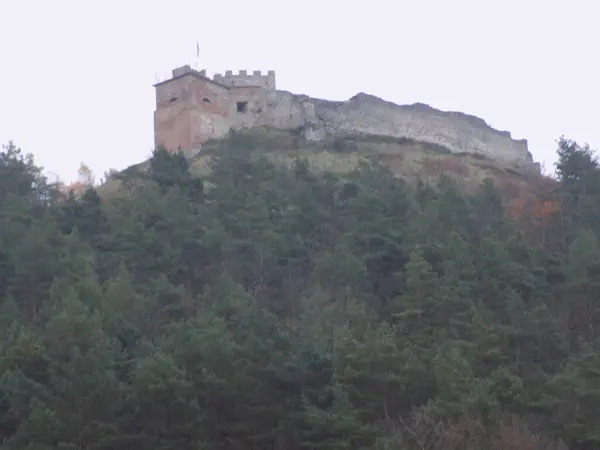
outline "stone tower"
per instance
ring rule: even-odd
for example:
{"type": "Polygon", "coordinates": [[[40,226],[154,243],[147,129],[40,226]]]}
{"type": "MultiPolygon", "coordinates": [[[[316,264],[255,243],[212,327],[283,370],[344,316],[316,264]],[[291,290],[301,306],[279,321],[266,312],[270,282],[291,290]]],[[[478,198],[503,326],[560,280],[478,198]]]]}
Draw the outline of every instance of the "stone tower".
{"type": "Polygon", "coordinates": [[[264,76],[259,70],[249,74],[243,70],[236,74],[231,71],[214,75],[213,79],[208,78],[205,70],[197,71],[188,66],[173,69],[171,78],[155,85],[156,95],[156,108],[154,115],[155,146],[173,150],[194,151],[200,149],[202,143],[210,139],[218,139],[224,137],[234,125],[245,123],[252,116],[259,114],[266,93],[275,91],[275,73],[271,70],[264,76]]]}

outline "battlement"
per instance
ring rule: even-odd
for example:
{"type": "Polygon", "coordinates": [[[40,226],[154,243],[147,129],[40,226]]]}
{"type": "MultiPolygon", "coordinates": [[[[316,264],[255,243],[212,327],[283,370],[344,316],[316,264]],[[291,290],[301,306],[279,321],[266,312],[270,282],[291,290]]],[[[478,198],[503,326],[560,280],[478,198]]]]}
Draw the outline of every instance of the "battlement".
{"type": "Polygon", "coordinates": [[[214,74],[213,81],[229,87],[259,87],[270,90],[276,90],[275,73],[273,70],[269,70],[264,76],[260,70],[255,70],[251,75],[245,70],[240,70],[237,74],[233,74],[233,70],[226,70],[225,75],[219,74],[214,74]]]}

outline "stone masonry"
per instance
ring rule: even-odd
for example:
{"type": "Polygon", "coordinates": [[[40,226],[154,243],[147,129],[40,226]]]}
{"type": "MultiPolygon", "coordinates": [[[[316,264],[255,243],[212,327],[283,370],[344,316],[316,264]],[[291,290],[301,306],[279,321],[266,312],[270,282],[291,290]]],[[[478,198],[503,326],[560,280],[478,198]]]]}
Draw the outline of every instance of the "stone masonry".
{"type": "Polygon", "coordinates": [[[196,153],[207,140],[224,138],[232,130],[241,130],[264,126],[280,129],[301,129],[307,141],[320,141],[335,135],[359,134],[413,139],[443,146],[454,153],[480,154],[509,166],[539,172],[539,165],[534,163],[525,140],[514,140],[509,132],[495,130],[482,119],[462,113],[441,111],[423,104],[398,105],[361,92],[345,102],[334,102],[276,90],[274,71],[262,75],[261,71],[217,74],[212,79],[206,76],[206,70],[196,71],[187,65],[172,71],[172,78],[156,84],[156,109],[154,115],[155,145],[171,150],[181,149],[188,153],[196,153]]]}

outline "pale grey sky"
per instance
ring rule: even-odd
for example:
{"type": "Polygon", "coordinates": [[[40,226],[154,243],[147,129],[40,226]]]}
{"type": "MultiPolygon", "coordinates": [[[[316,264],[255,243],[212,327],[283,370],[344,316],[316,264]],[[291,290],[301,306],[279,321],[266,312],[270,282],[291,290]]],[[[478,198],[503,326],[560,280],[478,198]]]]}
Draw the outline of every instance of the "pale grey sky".
{"type": "Polygon", "coordinates": [[[555,159],[555,140],[561,135],[600,148],[600,36],[598,29],[600,2],[593,0],[369,0],[304,0],[300,1],[248,0],[144,0],[0,0],[0,144],[12,139],[49,172],[57,173],[64,181],[74,179],[80,162],[88,163],[99,179],[108,168],[121,169],[149,157],[153,143],[154,81],[158,72],[164,79],[175,66],[195,61],[197,40],[200,44],[201,57],[198,68],[206,68],[210,74],[228,69],[276,70],[278,89],[341,101],[363,91],[403,105],[421,101],[439,109],[460,111],[481,117],[495,128],[510,131],[515,138],[528,138],[531,153],[550,170],[555,159]]]}

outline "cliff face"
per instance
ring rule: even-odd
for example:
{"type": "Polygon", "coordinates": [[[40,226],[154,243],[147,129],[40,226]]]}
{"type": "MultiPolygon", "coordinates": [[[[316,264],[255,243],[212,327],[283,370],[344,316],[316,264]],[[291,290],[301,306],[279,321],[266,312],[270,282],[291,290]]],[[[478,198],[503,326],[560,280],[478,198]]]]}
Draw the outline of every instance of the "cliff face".
{"type": "Polygon", "coordinates": [[[303,129],[306,139],[319,142],[329,136],[357,134],[406,138],[443,146],[454,153],[480,154],[504,164],[528,171],[540,171],[528,149],[526,140],[514,140],[509,132],[495,130],[482,119],[462,113],[441,111],[423,104],[405,105],[401,106],[367,94],[361,93],[344,102],[336,102],[312,98],[283,91],[266,92],[254,101],[255,108],[249,109],[247,114],[239,118],[233,115],[234,122],[231,127],[239,131],[257,126],[270,126],[281,129],[303,129]]]}

